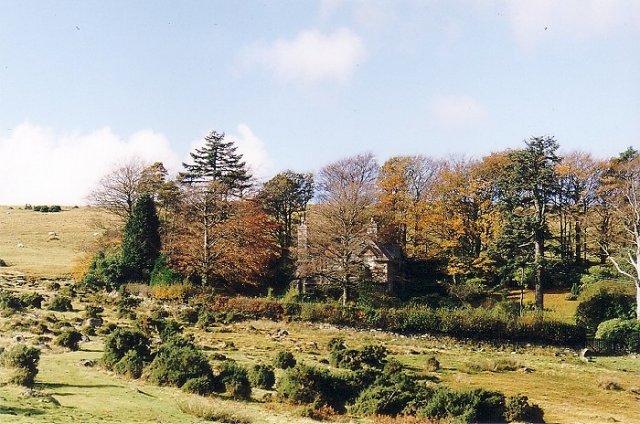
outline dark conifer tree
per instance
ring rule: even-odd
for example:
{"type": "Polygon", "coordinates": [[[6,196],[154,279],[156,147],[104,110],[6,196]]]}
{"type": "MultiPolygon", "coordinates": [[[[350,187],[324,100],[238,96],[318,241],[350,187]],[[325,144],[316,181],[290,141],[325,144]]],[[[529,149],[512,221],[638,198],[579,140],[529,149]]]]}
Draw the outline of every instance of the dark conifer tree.
{"type": "Polygon", "coordinates": [[[205,138],[205,145],[190,154],[193,160],[193,164],[182,163],[186,171],[179,174],[181,178],[185,183],[206,183],[215,182],[222,183],[229,191],[242,191],[250,186],[251,174],[247,171],[246,164],[242,159],[242,154],[236,152],[237,148],[232,141],[225,141],[225,134],[212,131],[205,138]]]}
{"type": "Polygon", "coordinates": [[[150,274],[160,253],[161,242],[159,232],[159,221],[153,199],[148,193],[143,193],[134,204],[131,215],[128,220],[124,229],[122,249],[122,262],[125,280],[132,281],[149,281],[150,274]]]}

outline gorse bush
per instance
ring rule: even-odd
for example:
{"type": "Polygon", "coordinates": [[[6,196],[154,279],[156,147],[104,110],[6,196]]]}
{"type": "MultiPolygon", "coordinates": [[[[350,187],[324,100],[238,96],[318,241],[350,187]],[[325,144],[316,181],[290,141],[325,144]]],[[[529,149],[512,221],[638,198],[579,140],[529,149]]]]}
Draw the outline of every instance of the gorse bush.
{"type": "Polygon", "coordinates": [[[444,387],[438,387],[431,396],[423,401],[424,405],[417,408],[417,415],[429,418],[441,420],[455,418],[460,421],[469,423],[473,422],[492,423],[497,423],[504,422],[505,406],[505,395],[499,392],[477,389],[465,392],[459,392],[448,389],[444,387]]]}
{"type": "MultiPolygon", "coordinates": [[[[102,361],[107,369],[113,369],[124,357],[128,355],[127,361],[131,361],[133,356],[135,360],[144,363],[148,362],[151,357],[150,342],[149,338],[139,331],[125,328],[117,328],[108,336],[105,342],[105,346],[102,361]]],[[[124,365],[118,368],[123,369],[124,365]]]]}
{"type": "Polygon", "coordinates": [[[291,352],[285,351],[280,351],[276,353],[276,354],[273,360],[274,367],[281,369],[285,369],[292,368],[296,366],[296,360],[294,356],[291,352]]]}
{"type": "Polygon", "coordinates": [[[155,357],[146,370],[147,376],[150,381],[160,385],[165,385],[181,387],[185,384],[187,380],[200,377],[205,377],[213,381],[213,373],[210,365],[205,355],[199,350],[195,346],[190,340],[178,337],[174,337],[165,342],[158,350],[155,357]]]}
{"type": "Polygon", "coordinates": [[[169,267],[165,256],[160,255],[156,260],[150,275],[150,281],[151,285],[170,285],[179,283],[183,280],[183,276],[177,271],[169,267]]]}
{"type": "Polygon", "coordinates": [[[10,379],[11,383],[28,387],[32,387],[38,372],[38,365],[40,358],[40,349],[20,343],[12,346],[3,352],[1,358],[2,365],[8,368],[13,368],[14,372],[10,379]]]}
{"type": "Polygon", "coordinates": [[[124,281],[124,273],[120,252],[111,252],[107,253],[103,251],[98,251],[90,263],[89,268],[82,280],[84,284],[92,288],[111,290],[116,288],[124,281]]]}
{"type": "Polygon", "coordinates": [[[54,311],[63,312],[68,311],[72,311],[72,306],[70,297],[65,296],[57,296],[52,299],[48,305],[48,309],[54,311]]]}
{"type": "Polygon", "coordinates": [[[378,369],[382,369],[386,361],[387,351],[383,346],[369,345],[365,346],[361,349],[346,349],[334,344],[334,349],[330,355],[330,362],[334,367],[350,369],[354,371],[362,369],[364,367],[369,367],[378,369]]]}
{"type": "Polygon", "coordinates": [[[544,412],[537,404],[529,404],[527,396],[521,395],[507,397],[505,404],[505,412],[504,417],[508,423],[509,422],[544,423],[544,412]]]}
{"type": "Polygon", "coordinates": [[[232,361],[226,361],[221,364],[218,376],[219,381],[223,384],[227,393],[235,399],[245,400],[250,398],[251,394],[251,386],[248,375],[248,371],[243,367],[232,361]]]}
{"type": "Polygon", "coordinates": [[[40,294],[36,292],[27,292],[29,293],[24,293],[20,295],[20,300],[21,304],[25,307],[30,307],[38,309],[42,308],[42,302],[44,301],[44,297],[40,294]]]}
{"type": "Polygon", "coordinates": [[[354,390],[345,377],[331,374],[328,370],[309,366],[303,364],[299,364],[292,368],[288,369],[276,385],[277,391],[281,398],[293,404],[307,404],[317,408],[324,406],[329,406],[337,411],[343,410],[345,403],[353,397],[354,390]]]}
{"type": "Polygon", "coordinates": [[[19,311],[24,307],[20,299],[12,293],[4,290],[0,290],[0,309],[4,311],[11,312],[19,311]]]}
{"type": "Polygon", "coordinates": [[[188,393],[196,394],[204,396],[204,395],[208,395],[216,391],[215,385],[213,381],[210,377],[195,377],[197,378],[192,378],[186,381],[182,387],[182,390],[188,393]]]}
{"type": "Polygon", "coordinates": [[[269,365],[260,364],[256,364],[249,368],[248,373],[248,379],[252,386],[259,388],[268,390],[272,389],[275,383],[275,377],[274,368],[269,365]]]}
{"type": "Polygon", "coordinates": [[[83,335],[78,331],[74,329],[70,329],[63,332],[56,338],[55,343],[57,345],[68,349],[72,351],[76,351],[79,350],[79,342],[83,339],[83,335]]]}
{"type": "Polygon", "coordinates": [[[145,361],[143,357],[135,350],[129,350],[120,360],[113,365],[113,369],[116,373],[132,378],[136,379],[141,377],[145,365],[145,361]]]}
{"type": "Polygon", "coordinates": [[[104,308],[102,306],[94,305],[87,305],[85,308],[84,313],[84,317],[87,318],[100,318],[100,315],[104,312],[104,308]]]}

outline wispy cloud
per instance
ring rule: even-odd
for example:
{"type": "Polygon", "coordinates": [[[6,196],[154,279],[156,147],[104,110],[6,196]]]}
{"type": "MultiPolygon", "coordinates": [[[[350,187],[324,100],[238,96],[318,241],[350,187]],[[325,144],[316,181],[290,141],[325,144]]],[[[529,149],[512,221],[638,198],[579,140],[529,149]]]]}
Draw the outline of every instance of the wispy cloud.
{"type": "Polygon", "coordinates": [[[87,195],[101,177],[110,170],[114,165],[132,157],[138,157],[147,162],[163,161],[167,167],[176,169],[179,163],[167,140],[163,135],[151,130],[141,130],[126,138],[119,137],[108,128],[99,129],[85,134],[74,133],[66,134],[56,134],[50,129],[26,122],[18,126],[5,138],[0,137],[0,182],[0,204],[46,203],[67,205],[84,203],[87,195]]]}
{"type": "Polygon", "coordinates": [[[366,58],[366,51],[364,42],[361,37],[345,27],[326,34],[316,30],[308,30],[300,32],[294,39],[279,39],[270,44],[259,44],[251,46],[246,53],[244,58],[247,63],[260,66],[271,72],[278,78],[282,80],[309,83],[328,81],[346,82],[351,78],[356,68],[366,58]]]}
{"type": "Polygon", "coordinates": [[[629,26],[640,28],[640,2],[627,0],[505,0],[511,27],[520,45],[526,48],[531,48],[545,42],[561,40],[579,41],[592,39],[629,26]]]}
{"type": "Polygon", "coordinates": [[[485,107],[478,101],[470,96],[462,95],[448,95],[444,96],[436,96],[431,101],[431,113],[432,117],[437,124],[445,127],[454,128],[465,128],[478,126],[486,122],[489,115],[485,107]]]}

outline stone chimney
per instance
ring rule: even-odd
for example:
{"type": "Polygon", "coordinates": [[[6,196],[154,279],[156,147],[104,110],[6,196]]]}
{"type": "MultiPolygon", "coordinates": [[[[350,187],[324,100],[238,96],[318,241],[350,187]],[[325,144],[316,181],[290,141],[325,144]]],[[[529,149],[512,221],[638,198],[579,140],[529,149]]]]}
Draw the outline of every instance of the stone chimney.
{"type": "Polygon", "coordinates": [[[373,218],[371,218],[371,220],[367,229],[367,234],[371,239],[373,241],[377,241],[378,235],[378,228],[377,224],[373,218]]]}
{"type": "Polygon", "coordinates": [[[308,256],[308,228],[306,223],[303,219],[298,227],[297,236],[298,260],[305,260],[308,256]]]}

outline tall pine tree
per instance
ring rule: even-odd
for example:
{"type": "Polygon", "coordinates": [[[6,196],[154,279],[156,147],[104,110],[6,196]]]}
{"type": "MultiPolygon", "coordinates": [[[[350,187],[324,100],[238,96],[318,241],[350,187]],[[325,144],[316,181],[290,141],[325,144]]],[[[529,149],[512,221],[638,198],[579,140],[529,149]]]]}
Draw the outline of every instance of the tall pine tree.
{"type": "Polygon", "coordinates": [[[201,248],[191,266],[199,273],[203,285],[208,285],[216,255],[214,248],[219,240],[215,235],[217,228],[230,218],[230,199],[242,195],[243,191],[251,185],[250,181],[252,177],[246,167],[246,163],[242,159],[242,154],[236,152],[237,148],[232,141],[225,141],[225,135],[212,130],[205,139],[205,145],[191,153],[193,164],[182,163],[186,171],[180,173],[180,179],[187,185],[186,208],[185,213],[193,217],[192,220],[202,240],[200,244],[201,248]]]}
{"type": "Polygon", "coordinates": [[[186,171],[179,174],[184,182],[189,184],[196,183],[208,183],[215,182],[222,183],[229,191],[242,191],[250,186],[251,175],[246,168],[246,164],[242,159],[242,154],[236,152],[237,148],[232,141],[225,141],[225,134],[212,131],[205,138],[205,145],[190,154],[194,164],[190,164],[182,163],[186,171]]]}
{"type": "Polygon", "coordinates": [[[150,274],[160,253],[161,242],[159,232],[159,221],[153,199],[148,193],[143,193],[135,202],[130,216],[125,226],[124,231],[122,249],[122,262],[125,279],[129,281],[149,281],[150,274]]]}

